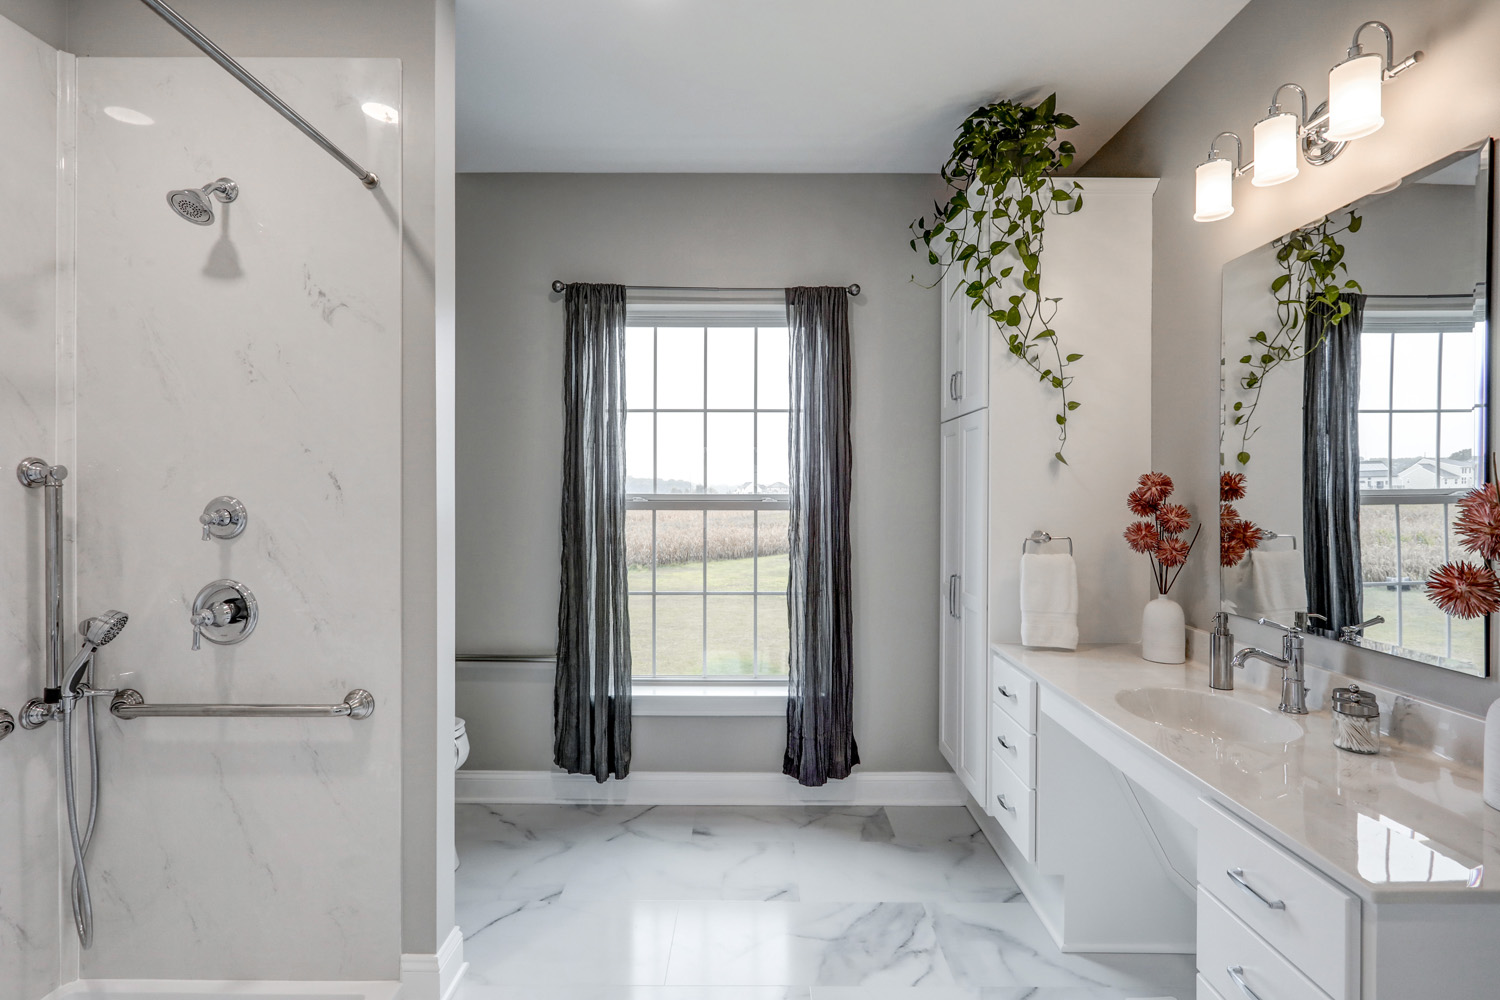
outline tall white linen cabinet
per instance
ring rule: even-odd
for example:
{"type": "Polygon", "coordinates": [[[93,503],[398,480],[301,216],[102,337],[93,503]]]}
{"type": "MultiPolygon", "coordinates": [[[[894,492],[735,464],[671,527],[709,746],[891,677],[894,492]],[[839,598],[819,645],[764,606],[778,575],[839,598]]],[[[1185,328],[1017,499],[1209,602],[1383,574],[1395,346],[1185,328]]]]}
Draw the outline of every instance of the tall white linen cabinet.
{"type": "MultiPolygon", "coordinates": [[[[1082,404],[1070,417],[1065,466],[1056,461],[1058,395],[1007,350],[994,322],[972,309],[955,270],[943,282],[941,402],[940,716],[939,747],[973,798],[1029,853],[1036,762],[1014,740],[1034,740],[1034,717],[1026,730],[1027,707],[1000,693],[1004,678],[991,678],[990,643],[1020,640],[1019,563],[1023,540],[1037,529],[1071,539],[1078,568],[1080,637],[1083,642],[1137,642],[1141,611],[1150,594],[1147,560],[1127,551],[1120,535],[1129,519],[1123,498],[1150,465],[1151,375],[1152,199],[1157,179],[1080,178],[1085,204],[1076,214],[1047,216],[1041,268],[1043,296],[1061,298],[1054,324],[1064,351],[1085,355],[1072,369],[1071,397],[1082,404]]],[[[1066,542],[1055,542],[1045,551],[1066,552],[1066,542]]]]}

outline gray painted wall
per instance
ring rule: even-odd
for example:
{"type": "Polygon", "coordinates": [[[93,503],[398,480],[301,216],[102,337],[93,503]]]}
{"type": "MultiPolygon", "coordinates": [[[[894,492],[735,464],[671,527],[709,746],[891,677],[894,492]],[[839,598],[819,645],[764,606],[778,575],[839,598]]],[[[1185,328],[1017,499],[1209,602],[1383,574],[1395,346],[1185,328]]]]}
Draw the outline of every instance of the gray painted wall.
{"type": "Polygon", "coordinates": [[[6,18],[55,48],[66,49],[67,11],[67,0],[0,0],[0,17],[6,18]]]}
{"type": "MultiPolygon", "coordinates": [[[[1157,175],[1162,179],[1155,198],[1153,308],[1153,465],[1174,475],[1197,510],[1211,510],[1216,498],[1221,265],[1267,241],[1457,149],[1500,130],[1500,5],[1472,0],[1425,0],[1421,4],[1394,0],[1254,0],[1080,171],[1097,176],[1157,175]],[[1272,188],[1254,188],[1245,178],[1235,184],[1236,214],[1225,221],[1205,225],[1193,222],[1193,172],[1216,132],[1231,128],[1247,138],[1277,83],[1299,81],[1318,101],[1327,94],[1327,69],[1342,58],[1354,28],[1370,18],[1385,20],[1396,34],[1397,59],[1420,47],[1427,59],[1384,89],[1384,129],[1352,145],[1334,164],[1321,168],[1306,167],[1295,181],[1272,188]]],[[[1351,654],[1319,644],[1309,656],[1359,676],[1447,704],[1480,713],[1500,692],[1500,679],[1480,680],[1371,653],[1351,654]]],[[[1207,624],[1218,599],[1214,559],[1194,559],[1180,586],[1192,625],[1207,624]]],[[[1378,44],[1378,33],[1368,33],[1367,46],[1378,44]]]]}
{"type": "MultiPolygon", "coordinates": [[[[939,296],[911,282],[914,271],[928,281],[927,266],[908,247],[907,222],[929,210],[939,187],[934,177],[898,175],[459,175],[458,650],[490,653],[547,652],[554,648],[557,599],[561,438],[562,306],[551,279],[715,286],[860,283],[864,292],[851,303],[854,382],[854,470],[853,533],[857,736],[865,767],[872,770],[947,770],[937,750],[937,572],[939,296]]],[[[473,666],[459,669],[458,712],[468,720],[473,769],[546,769],[551,767],[551,670],[473,666]]],[[[635,769],[780,771],[785,722],[776,718],[724,719],[636,718],[635,769]]]]}
{"type": "MultiPolygon", "coordinates": [[[[451,775],[453,487],[453,213],[454,133],[453,0],[174,0],[173,6],[234,56],[392,56],[402,59],[403,130],[402,563],[402,652],[405,666],[401,690],[403,781],[403,952],[432,954],[453,926],[451,775]]],[[[136,0],[57,0],[55,7],[66,10],[66,48],[81,56],[199,56],[200,52],[136,0]]],[[[38,6],[48,0],[0,0],[0,13],[38,6]]],[[[395,709],[396,692],[374,692],[395,709]]],[[[328,169],[343,170],[330,159],[328,169]]]]}

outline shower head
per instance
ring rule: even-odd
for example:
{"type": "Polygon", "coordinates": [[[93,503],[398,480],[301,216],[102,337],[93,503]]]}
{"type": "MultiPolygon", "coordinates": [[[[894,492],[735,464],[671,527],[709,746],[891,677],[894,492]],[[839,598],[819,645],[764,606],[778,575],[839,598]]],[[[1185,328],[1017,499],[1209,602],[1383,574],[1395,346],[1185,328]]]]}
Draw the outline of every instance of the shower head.
{"type": "Polygon", "coordinates": [[[87,667],[97,649],[115,639],[123,630],[128,622],[128,615],[123,612],[112,610],[85,620],[79,624],[79,632],[85,638],[81,648],[64,670],[62,689],[66,698],[71,698],[75,693],[87,667]]]}
{"type": "Polygon", "coordinates": [[[167,198],[169,205],[179,216],[196,225],[207,226],[213,223],[215,216],[211,196],[222,203],[234,202],[238,195],[238,184],[229,178],[220,178],[200,188],[175,190],[168,193],[167,198]]]}
{"type": "Polygon", "coordinates": [[[127,613],[111,610],[101,615],[84,620],[79,627],[79,633],[84,636],[88,644],[99,647],[109,643],[122,632],[129,620],[127,613]]]}

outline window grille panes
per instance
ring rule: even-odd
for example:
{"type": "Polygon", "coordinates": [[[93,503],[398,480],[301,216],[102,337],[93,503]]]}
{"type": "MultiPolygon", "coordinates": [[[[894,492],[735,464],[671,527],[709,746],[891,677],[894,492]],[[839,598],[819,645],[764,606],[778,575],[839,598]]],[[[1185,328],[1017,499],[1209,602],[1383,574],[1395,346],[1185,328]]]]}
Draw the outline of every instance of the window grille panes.
{"type": "Polygon", "coordinates": [[[1452,528],[1458,498],[1484,481],[1483,326],[1474,324],[1472,300],[1434,304],[1371,296],[1361,337],[1360,434],[1361,548],[1364,617],[1385,616],[1386,622],[1365,631],[1368,638],[1418,652],[1459,661],[1457,668],[1483,673],[1486,639],[1484,622],[1449,618],[1427,598],[1424,587],[1428,575],[1443,562],[1465,557],[1452,528]]]}
{"type": "Polygon", "coordinates": [[[706,319],[703,325],[632,326],[627,329],[627,551],[633,669],[637,679],[784,682],[787,673],[788,429],[788,340],[785,326],[715,325],[706,319]]]}

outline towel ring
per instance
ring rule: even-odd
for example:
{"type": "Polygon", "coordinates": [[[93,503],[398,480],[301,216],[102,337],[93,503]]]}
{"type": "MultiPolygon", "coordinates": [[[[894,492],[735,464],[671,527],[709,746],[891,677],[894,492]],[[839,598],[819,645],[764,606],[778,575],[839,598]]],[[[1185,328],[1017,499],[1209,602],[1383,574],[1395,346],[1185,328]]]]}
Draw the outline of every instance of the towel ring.
{"type": "Polygon", "coordinates": [[[1039,547],[1044,544],[1054,541],[1067,541],[1069,555],[1073,555],[1073,541],[1070,536],[1054,536],[1045,531],[1035,530],[1030,536],[1023,540],[1021,550],[1022,554],[1026,554],[1026,546],[1031,543],[1035,543],[1039,547]]]}
{"type": "Polygon", "coordinates": [[[1268,541],[1272,541],[1280,539],[1289,539],[1292,544],[1292,550],[1296,551],[1298,547],[1297,540],[1297,535],[1289,533],[1280,533],[1269,530],[1263,530],[1263,535],[1262,540],[1268,541]]]}

